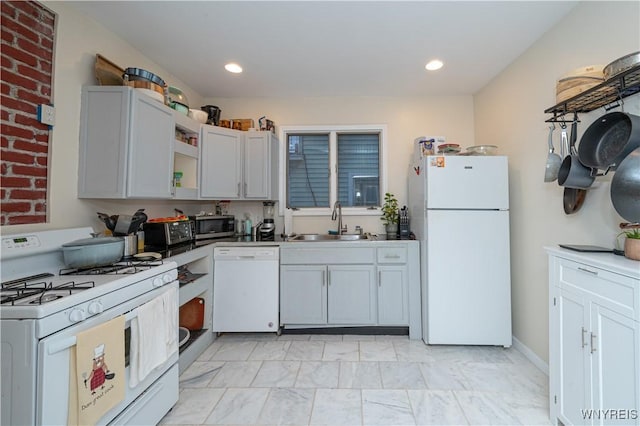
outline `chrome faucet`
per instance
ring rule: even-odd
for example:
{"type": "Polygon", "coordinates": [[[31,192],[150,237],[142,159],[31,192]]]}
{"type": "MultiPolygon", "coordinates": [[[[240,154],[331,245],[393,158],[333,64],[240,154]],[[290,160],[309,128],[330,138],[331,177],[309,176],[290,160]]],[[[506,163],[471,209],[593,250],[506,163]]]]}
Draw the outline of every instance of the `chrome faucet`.
{"type": "Polygon", "coordinates": [[[343,234],[347,232],[347,227],[346,224],[343,230],[342,223],[342,213],[341,204],[338,200],[334,204],[331,220],[338,220],[338,234],[343,234]]]}

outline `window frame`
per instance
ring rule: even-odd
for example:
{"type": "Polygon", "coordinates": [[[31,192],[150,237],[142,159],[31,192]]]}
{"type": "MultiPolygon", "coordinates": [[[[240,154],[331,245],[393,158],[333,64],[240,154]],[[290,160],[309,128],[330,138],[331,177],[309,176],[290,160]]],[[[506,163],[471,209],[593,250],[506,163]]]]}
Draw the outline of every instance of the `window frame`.
{"type": "MultiPolygon", "coordinates": [[[[379,148],[380,202],[382,202],[388,187],[387,170],[387,124],[371,124],[369,125],[304,125],[280,126],[280,141],[279,194],[279,212],[282,216],[286,207],[287,193],[286,187],[288,168],[287,158],[289,134],[329,134],[329,164],[330,168],[329,187],[329,207],[306,207],[292,210],[293,216],[323,216],[330,215],[337,198],[337,133],[378,133],[380,144],[379,148]]],[[[348,207],[342,206],[343,216],[378,216],[380,212],[380,206],[374,207],[348,207]]]]}

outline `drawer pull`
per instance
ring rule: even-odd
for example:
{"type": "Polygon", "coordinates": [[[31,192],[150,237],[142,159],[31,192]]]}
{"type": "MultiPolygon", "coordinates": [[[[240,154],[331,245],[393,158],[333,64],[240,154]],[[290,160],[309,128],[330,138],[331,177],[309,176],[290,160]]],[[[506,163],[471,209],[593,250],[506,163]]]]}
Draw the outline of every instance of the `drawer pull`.
{"type": "Polygon", "coordinates": [[[585,340],[585,335],[587,332],[587,331],[583,326],[582,328],[582,348],[586,347],[587,345],[586,341],[585,340]]]}
{"type": "Polygon", "coordinates": [[[401,257],[398,255],[385,255],[384,258],[389,259],[398,259],[401,257]]]}
{"type": "Polygon", "coordinates": [[[598,276],[598,272],[597,271],[593,271],[582,267],[578,267],[578,270],[594,275],[598,276]]]}
{"type": "Polygon", "coordinates": [[[593,354],[596,350],[596,346],[595,340],[597,336],[593,333],[591,333],[591,348],[590,352],[593,354]]]}

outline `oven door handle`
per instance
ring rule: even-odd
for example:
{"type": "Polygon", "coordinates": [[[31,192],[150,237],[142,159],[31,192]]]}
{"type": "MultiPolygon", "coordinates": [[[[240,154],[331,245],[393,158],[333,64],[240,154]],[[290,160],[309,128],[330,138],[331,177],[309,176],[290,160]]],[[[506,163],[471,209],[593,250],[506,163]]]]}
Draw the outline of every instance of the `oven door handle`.
{"type": "MultiPolygon", "coordinates": [[[[76,336],[71,336],[67,338],[55,343],[51,344],[48,349],[48,354],[51,355],[67,349],[76,345],[77,341],[76,336]]],[[[128,322],[134,318],[138,316],[137,309],[124,314],[125,322],[128,322]]]]}

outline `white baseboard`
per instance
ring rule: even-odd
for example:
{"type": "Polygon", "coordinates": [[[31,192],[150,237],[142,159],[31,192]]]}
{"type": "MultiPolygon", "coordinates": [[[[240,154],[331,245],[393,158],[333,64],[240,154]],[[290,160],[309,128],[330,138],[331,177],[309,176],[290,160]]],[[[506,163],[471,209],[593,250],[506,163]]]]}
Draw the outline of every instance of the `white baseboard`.
{"type": "Polygon", "coordinates": [[[521,342],[514,336],[512,336],[513,342],[513,347],[520,352],[540,370],[548,376],[549,374],[549,367],[547,363],[543,360],[534,352],[528,347],[521,342]]]}

